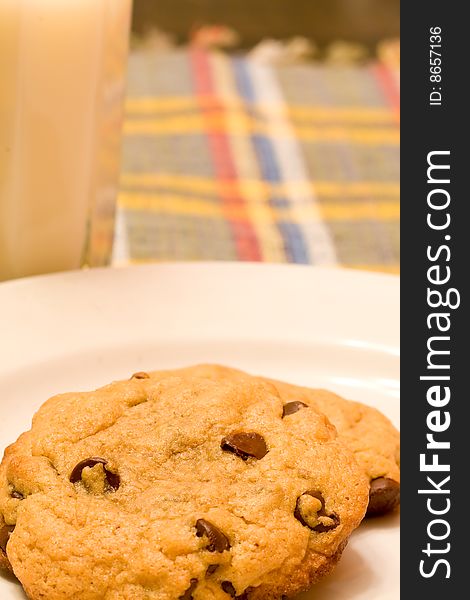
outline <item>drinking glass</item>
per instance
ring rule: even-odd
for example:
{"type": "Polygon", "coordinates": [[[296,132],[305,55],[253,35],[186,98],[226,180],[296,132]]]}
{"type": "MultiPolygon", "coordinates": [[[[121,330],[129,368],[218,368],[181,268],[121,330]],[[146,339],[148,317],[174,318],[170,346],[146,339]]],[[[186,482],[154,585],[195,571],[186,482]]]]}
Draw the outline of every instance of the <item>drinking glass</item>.
{"type": "Polygon", "coordinates": [[[86,264],[93,266],[108,264],[111,255],[114,216],[119,170],[120,142],[131,9],[132,0],[0,0],[0,280],[56,271],[75,269],[86,264]]]}

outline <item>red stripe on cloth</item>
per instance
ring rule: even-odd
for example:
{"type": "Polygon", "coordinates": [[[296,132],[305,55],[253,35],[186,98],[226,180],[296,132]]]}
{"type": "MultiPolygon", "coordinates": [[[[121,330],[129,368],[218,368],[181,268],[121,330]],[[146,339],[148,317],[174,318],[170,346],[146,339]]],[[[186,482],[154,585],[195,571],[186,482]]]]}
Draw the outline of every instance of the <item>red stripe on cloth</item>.
{"type": "Polygon", "coordinates": [[[400,117],[400,92],[393,75],[389,69],[383,63],[375,63],[371,68],[373,73],[381,88],[386,98],[393,109],[396,118],[399,123],[400,117]]]}
{"type": "MultiPolygon", "coordinates": [[[[209,119],[206,119],[205,129],[208,139],[215,172],[218,181],[222,183],[230,182],[232,184],[227,190],[228,186],[220,185],[219,194],[222,201],[222,211],[232,230],[235,245],[239,259],[246,261],[262,261],[262,255],[259,242],[246,211],[245,201],[237,189],[236,183],[238,179],[229,140],[227,135],[214,128],[209,119]],[[235,218],[233,208],[237,209],[236,214],[241,214],[241,218],[235,218]]],[[[197,95],[200,99],[199,103],[204,117],[210,109],[207,105],[207,97],[216,97],[216,91],[208,55],[205,51],[195,49],[190,51],[190,62],[197,95]]]]}

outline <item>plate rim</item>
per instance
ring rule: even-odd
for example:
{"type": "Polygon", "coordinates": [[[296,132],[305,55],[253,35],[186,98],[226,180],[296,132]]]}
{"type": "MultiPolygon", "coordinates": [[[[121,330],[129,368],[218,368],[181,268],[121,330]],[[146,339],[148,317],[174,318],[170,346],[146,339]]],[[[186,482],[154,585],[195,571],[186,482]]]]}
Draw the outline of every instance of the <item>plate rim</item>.
{"type": "Polygon", "coordinates": [[[321,273],[341,274],[347,274],[370,280],[394,281],[399,284],[401,275],[397,274],[363,269],[357,269],[341,265],[329,266],[308,264],[243,261],[154,261],[150,262],[87,268],[62,271],[35,275],[0,281],[0,293],[7,288],[36,282],[76,276],[88,276],[88,274],[103,273],[113,271],[144,270],[163,267],[168,268],[189,268],[217,268],[263,269],[267,270],[271,269],[313,271],[321,273]]]}
{"type": "Polygon", "coordinates": [[[0,347],[0,374],[23,364],[28,356],[50,358],[73,348],[77,351],[88,347],[94,336],[113,344],[149,341],[169,330],[165,315],[173,319],[170,339],[206,340],[215,335],[241,342],[254,337],[309,343],[314,339],[361,347],[365,344],[395,356],[399,356],[399,276],[352,270],[291,264],[223,262],[183,263],[155,263],[114,268],[91,269],[43,275],[11,281],[0,285],[0,331],[7,342],[0,347]],[[152,310],[150,303],[152,299],[159,310],[152,310]],[[131,315],[130,307],[136,308],[131,315]]]}

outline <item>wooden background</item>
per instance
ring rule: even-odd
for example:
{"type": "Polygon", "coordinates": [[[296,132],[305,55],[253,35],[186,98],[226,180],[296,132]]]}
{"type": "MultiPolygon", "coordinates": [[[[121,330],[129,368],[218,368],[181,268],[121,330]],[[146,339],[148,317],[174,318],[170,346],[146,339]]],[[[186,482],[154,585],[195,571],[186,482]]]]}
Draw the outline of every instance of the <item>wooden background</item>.
{"type": "Polygon", "coordinates": [[[262,39],[268,37],[283,39],[298,35],[304,36],[313,40],[321,47],[335,40],[359,42],[373,49],[377,42],[385,38],[399,37],[399,0],[134,0],[134,14],[133,27],[135,32],[142,33],[153,26],[173,34],[177,42],[185,42],[196,26],[203,24],[223,24],[234,28],[240,35],[240,46],[245,47],[252,46],[262,39]]]}

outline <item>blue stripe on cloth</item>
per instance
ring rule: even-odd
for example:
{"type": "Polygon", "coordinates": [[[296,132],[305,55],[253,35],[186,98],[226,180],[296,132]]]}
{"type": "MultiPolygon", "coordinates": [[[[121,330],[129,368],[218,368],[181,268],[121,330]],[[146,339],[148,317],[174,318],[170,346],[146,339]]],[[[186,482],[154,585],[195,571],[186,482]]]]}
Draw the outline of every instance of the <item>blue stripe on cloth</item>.
{"type": "MultiPolygon", "coordinates": [[[[274,219],[282,238],[286,255],[289,262],[301,264],[308,264],[312,262],[303,236],[301,227],[296,223],[278,219],[274,219]]],[[[251,136],[251,139],[263,179],[275,183],[282,183],[282,178],[274,147],[271,140],[265,136],[256,134],[251,136]]],[[[256,102],[256,93],[244,59],[233,57],[232,64],[237,88],[243,98],[251,102],[256,102]]],[[[290,206],[289,197],[276,196],[269,199],[269,204],[275,208],[285,208],[290,206]]]]}

